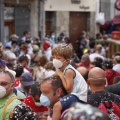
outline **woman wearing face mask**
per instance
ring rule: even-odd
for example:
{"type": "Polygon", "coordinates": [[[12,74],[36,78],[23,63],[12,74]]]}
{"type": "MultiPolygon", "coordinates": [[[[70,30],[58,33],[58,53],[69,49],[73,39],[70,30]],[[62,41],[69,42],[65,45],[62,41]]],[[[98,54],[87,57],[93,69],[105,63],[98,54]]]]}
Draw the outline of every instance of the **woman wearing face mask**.
{"type": "Polygon", "coordinates": [[[27,97],[22,101],[34,110],[33,111],[39,114],[40,115],[45,112],[48,112],[48,108],[41,105],[40,100],[39,99],[41,94],[40,87],[40,83],[39,82],[35,82],[31,87],[30,92],[30,96],[27,97]]]}

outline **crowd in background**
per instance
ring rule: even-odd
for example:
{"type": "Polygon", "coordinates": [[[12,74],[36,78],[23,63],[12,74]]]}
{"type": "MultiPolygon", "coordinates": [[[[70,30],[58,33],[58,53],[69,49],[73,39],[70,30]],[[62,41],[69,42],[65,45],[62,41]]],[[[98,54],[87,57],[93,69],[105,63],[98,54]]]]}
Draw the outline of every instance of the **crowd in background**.
{"type": "Polygon", "coordinates": [[[24,31],[22,39],[15,34],[11,35],[8,42],[4,44],[0,43],[0,114],[1,112],[0,120],[46,120],[60,120],[58,119],[67,120],[119,120],[120,116],[120,53],[118,52],[113,54],[112,58],[106,58],[106,53],[108,49],[108,43],[96,44],[95,39],[91,38],[89,34],[83,31],[79,39],[75,41],[75,46],[73,46],[69,38],[65,36],[62,32],[57,39],[54,32],[50,35],[46,35],[42,42],[38,36],[32,37],[30,31],[24,31]],[[110,110],[101,108],[101,112],[98,108],[101,101],[112,101],[110,110]],[[114,105],[118,112],[113,110],[114,105]],[[65,112],[63,111],[68,110],[65,112]]]}

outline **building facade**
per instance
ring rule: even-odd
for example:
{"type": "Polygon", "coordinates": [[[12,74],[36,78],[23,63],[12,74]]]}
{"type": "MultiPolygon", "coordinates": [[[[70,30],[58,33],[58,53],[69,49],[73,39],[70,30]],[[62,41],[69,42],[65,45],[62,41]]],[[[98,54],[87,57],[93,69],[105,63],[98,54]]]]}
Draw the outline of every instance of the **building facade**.
{"type": "Polygon", "coordinates": [[[78,39],[81,34],[82,31],[88,31],[93,36],[95,36],[96,27],[95,23],[96,11],[96,0],[48,0],[45,2],[45,6],[46,22],[46,27],[45,25],[46,31],[47,33],[54,32],[56,33],[56,37],[57,36],[62,32],[64,32],[66,36],[68,36],[73,44],[74,44],[77,39],[78,39]]]}
{"type": "Polygon", "coordinates": [[[0,33],[1,35],[1,41],[3,42],[7,42],[10,36],[10,35],[15,33],[16,34],[21,38],[23,36],[23,32],[26,30],[31,31],[32,35],[38,35],[39,25],[38,27],[39,13],[39,7],[38,0],[1,0],[0,5],[1,10],[0,13],[2,19],[1,19],[0,23],[2,24],[1,27],[0,33]]]}
{"type": "Polygon", "coordinates": [[[0,37],[1,41],[5,42],[8,41],[10,35],[14,33],[21,37],[22,37],[23,31],[27,30],[31,31],[32,36],[38,36],[41,31],[45,32],[44,33],[43,35],[47,34],[48,33],[55,32],[55,33],[58,38],[58,36],[61,32],[65,32],[66,36],[70,38],[73,44],[75,43],[75,42],[79,37],[82,31],[88,31],[93,36],[95,36],[97,29],[95,21],[97,8],[97,0],[0,0],[0,19],[0,37]],[[44,1],[44,4],[40,4],[40,3],[44,1]],[[41,20],[45,20],[42,23],[41,20]],[[40,28],[40,22],[42,26],[40,28]],[[40,11],[43,10],[43,12],[40,11]],[[44,14],[44,15],[41,14],[45,13],[44,14]]]}

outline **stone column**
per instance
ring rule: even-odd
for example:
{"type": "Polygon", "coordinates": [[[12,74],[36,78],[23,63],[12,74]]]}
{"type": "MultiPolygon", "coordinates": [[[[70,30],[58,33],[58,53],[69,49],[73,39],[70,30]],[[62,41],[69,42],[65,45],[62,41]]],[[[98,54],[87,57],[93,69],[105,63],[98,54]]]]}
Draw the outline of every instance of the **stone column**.
{"type": "Polygon", "coordinates": [[[4,43],[4,7],[3,0],[0,0],[0,42],[4,43]]]}
{"type": "Polygon", "coordinates": [[[94,12],[90,12],[90,35],[93,37],[95,37],[96,33],[99,33],[99,27],[96,23],[95,21],[96,17],[96,13],[94,12]]]}
{"type": "Polygon", "coordinates": [[[39,17],[38,13],[39,14],[38,10],[39,6],[38,8],[39,5],[38,2],[39,4],[38,0],[33,0],[31,3],[31,20],[30,18],[31,25],[31,29],[30,27],[32,36],[38,36],[38,26],[39,28],[38,23],[38,15],[39,17]]]}
{"type": "Polygon", "coordinates": [[[68,38],[69,36],[69,12],[65,11],[57,11],[56,14],[56,34],[58,38],[58,35],[62,32],[64,32],[68,38]]]}

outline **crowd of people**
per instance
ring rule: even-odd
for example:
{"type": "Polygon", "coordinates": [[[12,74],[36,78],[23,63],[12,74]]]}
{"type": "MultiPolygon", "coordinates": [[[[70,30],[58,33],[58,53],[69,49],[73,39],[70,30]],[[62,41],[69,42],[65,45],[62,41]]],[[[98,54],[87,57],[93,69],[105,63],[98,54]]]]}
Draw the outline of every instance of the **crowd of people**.
{"type": "Polygon", "coordinates": [[[59,38],[55,42],[55,36],[53,32],[50,37],[47,35],[42,43],[38,37],[34,37],[33,40],[29,31],[25,31],[21,39],[15,34],[11,35],[9,42],[4,44],[0,43],[0,115],[1,113],[0,120],[119,120],[120,118],[120,78],[120,52],[116,53],[110,58],[106,58],[106,54],[107,46],[100,44],[96,45],[94,40],[92,39],[84,32],[79,43],[76,41],[77,45],[75,49],[72,45],[69,39],[62,34],[60,34],[59,38]]]}

